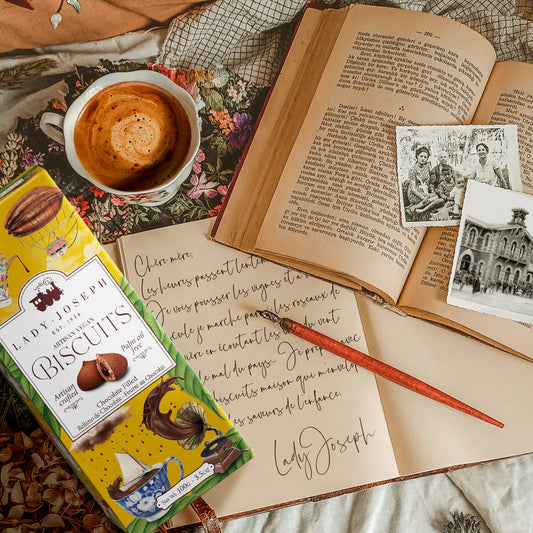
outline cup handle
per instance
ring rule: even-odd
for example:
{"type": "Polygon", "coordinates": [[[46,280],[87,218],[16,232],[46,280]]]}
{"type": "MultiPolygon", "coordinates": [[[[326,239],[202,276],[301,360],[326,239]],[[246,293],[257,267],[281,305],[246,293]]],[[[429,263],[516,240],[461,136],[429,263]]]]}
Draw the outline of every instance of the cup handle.
{"type": "Polygon", "coordinates": [[[178,481],[182,481],[180,480],[183,479],[184,473],[184,469],[182,463],[178,458],[174,457],[171,456],[166,459],[163,465],[168,476],[168,471],[167,467],[170,461],[174,461],[179,465],[180,469],[180,477],[178,481]]]}
{"type": "Polygon", "coordinates": [[[49,137],[59,143],[63,145],[65,144],[65,139],[63,130],[64,120],[64,116],[54,113],[48,112],[44,112],[41,117],[40,122],[40,127],[43,132],[49,137]]]}

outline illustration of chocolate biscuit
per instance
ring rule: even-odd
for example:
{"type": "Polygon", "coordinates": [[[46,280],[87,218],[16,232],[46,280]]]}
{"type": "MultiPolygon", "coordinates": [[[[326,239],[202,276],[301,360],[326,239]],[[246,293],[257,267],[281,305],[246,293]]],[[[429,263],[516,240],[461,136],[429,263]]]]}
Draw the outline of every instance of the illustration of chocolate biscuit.
{"type": "Polygon", "coordinates": [[[97,369],[96,360],[90,360],[88,361],[84,361],[80,370],[77,377],[77,382],[78,386],[81,390],[86,391],[92,390],[104,383],[105,381],[97,369]]]}
{"type": "Polygon", "coordinates": [[[99,373],[105,381],[114,381],[121,378],[126,373],[128,366],[128,362],[125,356],[118,353],[105,353],[96,355],[96,366],[99,373]]]}

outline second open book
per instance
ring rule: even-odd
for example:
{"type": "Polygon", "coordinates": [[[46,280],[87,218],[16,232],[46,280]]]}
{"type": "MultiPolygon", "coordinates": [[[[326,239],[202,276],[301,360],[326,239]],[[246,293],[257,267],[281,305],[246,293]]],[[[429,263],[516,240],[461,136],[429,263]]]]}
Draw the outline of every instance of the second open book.
{"type": "Polygon", "coordinates": [[[357,5],[339,10],[308,9],[304,16],[214,234],[216,241],[286,264],[350,287],[371,291],[406,313],[453,327],[517,355],[532,359],[533,333],[530,326],[451,306],[445,302],[457,233],[457,228],[403,228],[400,222],[395,137],[396,125],[451,124],[517,124],[524,193],[533,192],[533,161],[530,156],[533,115],[533,65],[514,62],[496,62],[494,49],[483,36],[457,22],[426,13],[357,5]]]}
{"type": "MultiPolygon", "coordinates": [[[[421,320],[390,312],[369,299],[350,290],[210,241],[210,219],[126,236],[118,240],[124,273],[160,324],[254,450],[255,458],[204,496],[220,517],[234,516],[305,500],[412,473],[530,452],[533,434],[528,414],[532,399],[533,364],[421,320]],[[411,374],[502,421],[506,427],[500,429],[375,376],[369,372],[281,330],[255,313],[257,309],[268,309],[298,321],[384,361],[411,374]]],[[[187,508],[176,516],[170,525],[181,525],[198,520],[187,508]]]]}

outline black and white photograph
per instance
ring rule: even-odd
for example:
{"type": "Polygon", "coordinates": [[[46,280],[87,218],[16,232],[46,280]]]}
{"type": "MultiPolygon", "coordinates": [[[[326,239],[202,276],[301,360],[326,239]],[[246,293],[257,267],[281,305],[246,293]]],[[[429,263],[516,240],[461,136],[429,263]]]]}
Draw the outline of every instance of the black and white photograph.
{"type": "Polygon", "coordinates": [[[463,200],[467,180],[472,180],[509,190],[522,191],[516,125],[476,125],[474,126],[397,126],[396,131],[398,179],[402,225],[407,227],[416,226],[457,226],[461,217],[463,200]]]}
{"type": "Polygon", "coordinates": [[[449,284],[447,302],[453,305],[526,323],[533,323],[533,196],[526,194],[500,188],[470,180],[467,185],[462,217],[458,235],[452,271],[449,284]]]}

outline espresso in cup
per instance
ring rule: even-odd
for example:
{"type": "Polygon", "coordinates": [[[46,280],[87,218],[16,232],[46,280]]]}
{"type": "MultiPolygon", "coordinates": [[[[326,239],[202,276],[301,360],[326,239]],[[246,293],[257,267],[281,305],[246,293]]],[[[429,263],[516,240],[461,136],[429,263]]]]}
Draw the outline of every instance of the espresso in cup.
{"type": "Polygon", "coordinates": [[[174,96],[161,87],[141,81],[128,81],[114,84],[102,89],[89,99],[76,120],[74,131],[74,147],[79,161],[89,175],[106,187],[123,191],[141,191],[157,187],[172,179],[187,162],[191,145],[191,125],[186,111],[174,96]]]}

